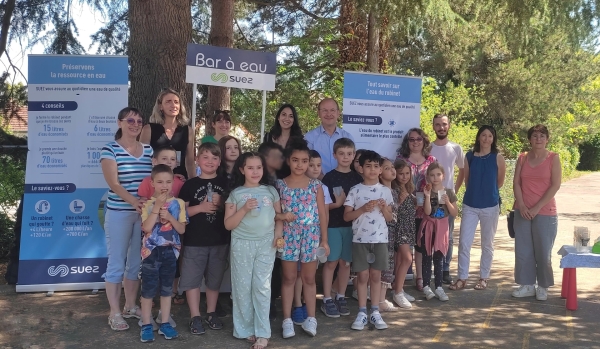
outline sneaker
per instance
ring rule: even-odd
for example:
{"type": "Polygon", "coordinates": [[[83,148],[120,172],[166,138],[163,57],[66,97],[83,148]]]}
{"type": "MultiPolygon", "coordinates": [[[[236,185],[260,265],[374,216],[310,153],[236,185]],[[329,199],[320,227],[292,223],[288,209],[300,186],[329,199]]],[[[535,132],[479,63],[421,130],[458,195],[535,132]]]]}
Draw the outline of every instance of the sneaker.
{"type": "Polygon", "coordinates": [[[141,319],[141,316],[137,314],[139,310],[141,314],[141,310],[139,306],[135,305],[133,308],[129,309],[126,309],[124,306],[122,313],[122,317],[126,319],[132,318],[141,319]]]}
{"type": "Polygon", "coordinates": [[[342,297],[340,298],[335,300],[335,304],[337,308],[340,315],[345,316],[346,316],[350,315],[350,311],[346,301],[344,297],[342,297]]]}
{"type": "MultiPolygon", "coordinates": [[[[159,310],[158,314],[155,321],[159,326],[162,322],[162,320],[161,311],[159,310]]],[[[176,326],[176,324],[172,317],[172,314],[170,314],[168,321],[171,326],[171,327],[175,328],[176,326]]]]}
{"type": "Polygon", "coordinates": [[[512,292],[512,296],[515,297],[519,298],[524,297],[531,297],[536,295],[535,285],[521,285],[516,290],[512,292]]]}
{"type": "Polygon", "coordinates": [[[410,273],[411,274],[406,274],[405,279],[406,280],[410,281],[414,279],[414,274],[410,273]]]}
{"type": "Polygon", "coordinates": [[[373,311],[370,317],[369,322],[374,325],[376,329],[380,330],[387,329],[388,327],[386,323],[383,320],[379,311],[373,311]]]}
{"type": "Polygon", "coordinates": [[[153,342],[155,339],[153,331],[153,327],[151,324],[149,324],[141,326],[140,337],[141,342],[145,343],[146,342],[153,342]]]}
{"type": "Polygon", "coordinates": [[[436,297],[441,301],[448,301],[449,299],[447,295],[445,293],[442,287],[437,287],[435,291],[434,290],[435,297],[436,297]]]}
{"type": "Polygon", "coordinates": [[[434,293],[429,286],[425,286],[423,289],[423,293],[424,293],[427,300],[429,300],[435,297],[435,295],[434,293]]]}
{"type": "MultiPolygon", "coordinates": [[[[352,294],[352,298],[355,298],[353,299],[358,300],[358,294],[356,289],[354,289],[352,294]]],[[[367,289],[367,300],[370,300],[370,285],[367,289]]]]}
{"type": "Polygon", "coordinates": [[[539,301],[546,301],[547,299],[547,289],[543,287],[538,286],[536,289],[535,296],[536,294],[536,299],[539,301]]]}
{"type": "Polygon", "coordinates": [[[333,300],[332,299],[328,299],[328,300],[322,302],[321,310],[326,316],[332,318],[336,318],[340,317],[340,314],[333,300]]]}
{"type": "Polygon", "coordinates": [[[396,294],[394,294],[393,299],[396,304],[402,308],[408,309],[412,308],[412,305],[406,297],[404,292],[400,292],[396,294]]]}
{"type": "Polygon", "coordinates": [[[294,307],[291,314],[292,320],[295,325],[302,325],[302,324],[306,319],[302,307],[294,307]]]}
{"type": "Polygon", "coordinates": [[[317,332],[317,322],[316,318],[312,317],[308,317],[302,325],[302,329],[308,334],[313,337],[316,336],[317,332]]]}
{"type": "Polygon", "coordinates": [[[445,284],[452,284],[453,282],[452,278],[449,271],[443,271],[443,278],[442,282],[445,284]]]}
{"type": "Polygon", "coordinates": [[[355,330],[363,330],[365,326],[367,323],[367,314],[363,312],[359,312],[354,322],[352,323],[351,328],[355,330]]]}
{"type": "Polygon", "coordinates": [[[160,325],[158,332],[158,334],[163,335],[165,339],[169,340],[172,339],[177,338],[179,335],[177,331],[172,327],[170,323],[164,323],[160,325]]]}
{"type": "Polygon", "coordinates": [[[282,324],[282,328],[283,332],[282,335],[284,339],[290,338],[295,336],[294,325],[295,324],[291,321],[293,320],[289,318],[284,320],[282,324]]]}
{"type": "Polygon", "coordinates": [[[379,308],[380,312],[394,312],[398,311],[398,308],[394,306],[394,304],[386,299],[380,302],[379,303],[379,308]]]}
{"type": "Polygon", "coordinates": [[[358,294],[356,289],[354,289],[352,293],[352,298],[353,298],[358,301],[358,294]]]}
{"type": "MultiPolygon", "coordinates": [[[[153,329],[153,331],[158,331],[159,327],[155,320],[151,316],[151,322],[153,329]]],[[[138,326],[141,327],[143,327],[143,323],[141,319],[138,322],[138,326]]]]}
{"type": "Polygon", "coordinates": [[[403,291],[402,292],[403,294],[406,299],[410,302],[414,302],[415,300],[415,298],[407,293],[403,291]]]}

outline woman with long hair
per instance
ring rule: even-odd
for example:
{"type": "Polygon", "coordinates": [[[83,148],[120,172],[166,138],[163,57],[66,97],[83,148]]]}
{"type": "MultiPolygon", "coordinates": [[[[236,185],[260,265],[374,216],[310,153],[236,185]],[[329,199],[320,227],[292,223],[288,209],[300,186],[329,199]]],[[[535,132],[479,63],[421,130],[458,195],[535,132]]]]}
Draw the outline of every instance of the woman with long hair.
{"type": "Polygon", "coordinates": [[[269,132],[264,135],[263,142],[273,142],[279,144],[285,149],[291,138],[296,137],[302,138],[303,134],[299,124],[297,113],[295,107],[290,104],[283,104],[279,109],[276,115],[274,124],[269,132]]]}
{"type": "Polygon", "coordinates": [[[469,275],[470,253],[474,238],[477,225],[480,225],[481,242],[480,277],[474,289],[479,290],[486,290],[490,276],[494,250],[493,244],[500,212],[499,206],[500,202],[499,190],[504,184],[506,168],[505,159],[499,152],[497,148],[497,136],[494,127],[487,125],[483,125],[478,130],[473,150],[468,152],[465,157],[464,170],[464,181],[466,188],[463,200],[459,247],[458,252],[458,280],[448,287],[452,290],[459,290],[464,289],[469,275]]]}
{"type": "Polygon", "coordinates": [[[175,150],[177,154],[177,166],[173,173],[182,175],[186,178],[194,177],[196,174],[196,169],[194,151],[194,131],[189,125],[190,119],[182,102],[180,94],[172,89],[166,88],[159,93],[156,99],[152,114],[149,120],[149,124],[145,125],[140,136],[140,142],[151,145],[153,149],[165,146],[172,146],[175,150]]]}

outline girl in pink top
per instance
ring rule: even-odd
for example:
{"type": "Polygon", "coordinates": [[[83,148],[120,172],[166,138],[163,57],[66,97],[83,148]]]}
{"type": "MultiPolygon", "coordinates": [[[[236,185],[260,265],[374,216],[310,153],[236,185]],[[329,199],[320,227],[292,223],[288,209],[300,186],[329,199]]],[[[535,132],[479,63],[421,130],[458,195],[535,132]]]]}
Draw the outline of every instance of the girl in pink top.
{"type": "Polygon", "coordinates": [[[515,282],[521,286],[511,294],[515,297],[524,297],[533,296],[542,301],[547,299],[547,288],[554,285],[554,281],[551,260],[551,254],[557,231],[557,216],[556,203],[554,197],[561,184],[561,164],[558,154],[551,152],[546,149],[549,139],[548,129],[543,125],[539,124],[529,129],[528,136],[531,146],[531,151],[519,155],[516,166],[513,183],[513,187],[515,199],[515,219],[514,223],[515,237],[515,282]],[[537,289],[535,286],[537,280],[537,289]]]}

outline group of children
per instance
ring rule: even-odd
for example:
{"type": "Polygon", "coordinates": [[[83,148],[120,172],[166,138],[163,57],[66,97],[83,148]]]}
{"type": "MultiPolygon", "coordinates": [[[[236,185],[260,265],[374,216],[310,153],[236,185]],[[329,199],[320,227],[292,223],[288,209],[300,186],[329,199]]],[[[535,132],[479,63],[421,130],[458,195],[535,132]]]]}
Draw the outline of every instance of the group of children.
{"type": "Polygon", "coordinates": [[[319,258],[323,263],[323,299],[321,310],[328,317],[339,317],[351,314],[344,294],[353,271],[359,307],[352,329],[362,330],[369,321],[377,329],[388,328],[379,312],[397,309],[386,298],[388,288],[394,290],[393,300],[401,307],[408,308],[414,299],[403,291],[404,278],[412,261],[411,246],[418,245],[423,252],[423,276],[425,297],[448,300],[441,287],[443,257],[448,247],[448,215],[456,215],[456,195],[443,187],[443,168],[436,163],[427,169],[428,184],[423,188],[425,217],[421,225],[415,230],[416,197],[410,167],[402,159],[393,162],[370,150],[356,151],[352,139],[339,138],[332,147],[338,168],[322,175],[320,153],[309,149],[304,139],[291,139],[285,150],[275,143],[262,144],[258,152],[242,152],[239,141],[231,136],[220,144],[204,143],[198,149],[196,160],[201,174],[184,182],[171,171],[175,166],[175,151],[169,147],[155,150],[151,178],[144,181],[139,190],[140,196],[148,198],[142,211],[144,237],[142,252],[142,342],[154,340],[151,312],[153,298],[160,289],[161,311],[159,333],[169,339],[177,336],[177,332],[169,325],[170,299],[177,266],[177,257],[182,249],[179,290],[186,292],[191,317],[189,327],[192,334],[204,334],[203,322],[213,330],[224,327],[215,312],[220,286],[229,263],[231,270],[234,337],[248,340],[257,349],[265,348],[271,335],[269,313],[271,306],[271,280],[276,257],[281,261],[281,299],[283,314],[283,338],[295,336],[294,323],[312,337],[317,334],[315,277],[319,258]],[[200,289],[203,279],[206,287],[207,314],[204,319],[200,316],[200,289]],[[435,292],[429,288],[432,261],[435,269],[435,292]],[[367,310],[368,297],[371,301],[370,317],[367,310]],[[288,168],[282,176],[284,161],[288,168]]]}

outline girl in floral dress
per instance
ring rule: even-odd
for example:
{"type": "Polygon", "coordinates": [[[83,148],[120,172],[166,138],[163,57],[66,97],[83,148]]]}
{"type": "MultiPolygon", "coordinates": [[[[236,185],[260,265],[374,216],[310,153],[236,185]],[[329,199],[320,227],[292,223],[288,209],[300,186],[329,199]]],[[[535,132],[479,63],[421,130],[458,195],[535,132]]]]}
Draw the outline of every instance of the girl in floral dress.
{"type": "Polygon", "coordinates": [[[283,238],[285,242],[281,256],[283,273],[282,294],[283,322],[282,326],[284,338],[289,338],[295,335],[291,314],[294,291],[298,270],[298,261],[302,262],[300,272],[303,283],[303,293],[307,308],[308,317],[302,325],[302,329],[311,336],[316,336],[317,322],[315,317],[316,297],[316,290],[315,277],[317,266],[317,248],[324,247],[326,255],[330,254],[327,239],[327,219],[322,186],[319,180],[308,178],[305,173],[309,165],[309,149],[304,139],[291,139],[288,143],[285,153],[286,160],[291,170],[291,174],[287,177],[276,182],[276,186],[280,193],[283,212],[284,227],[283,238]]]}

